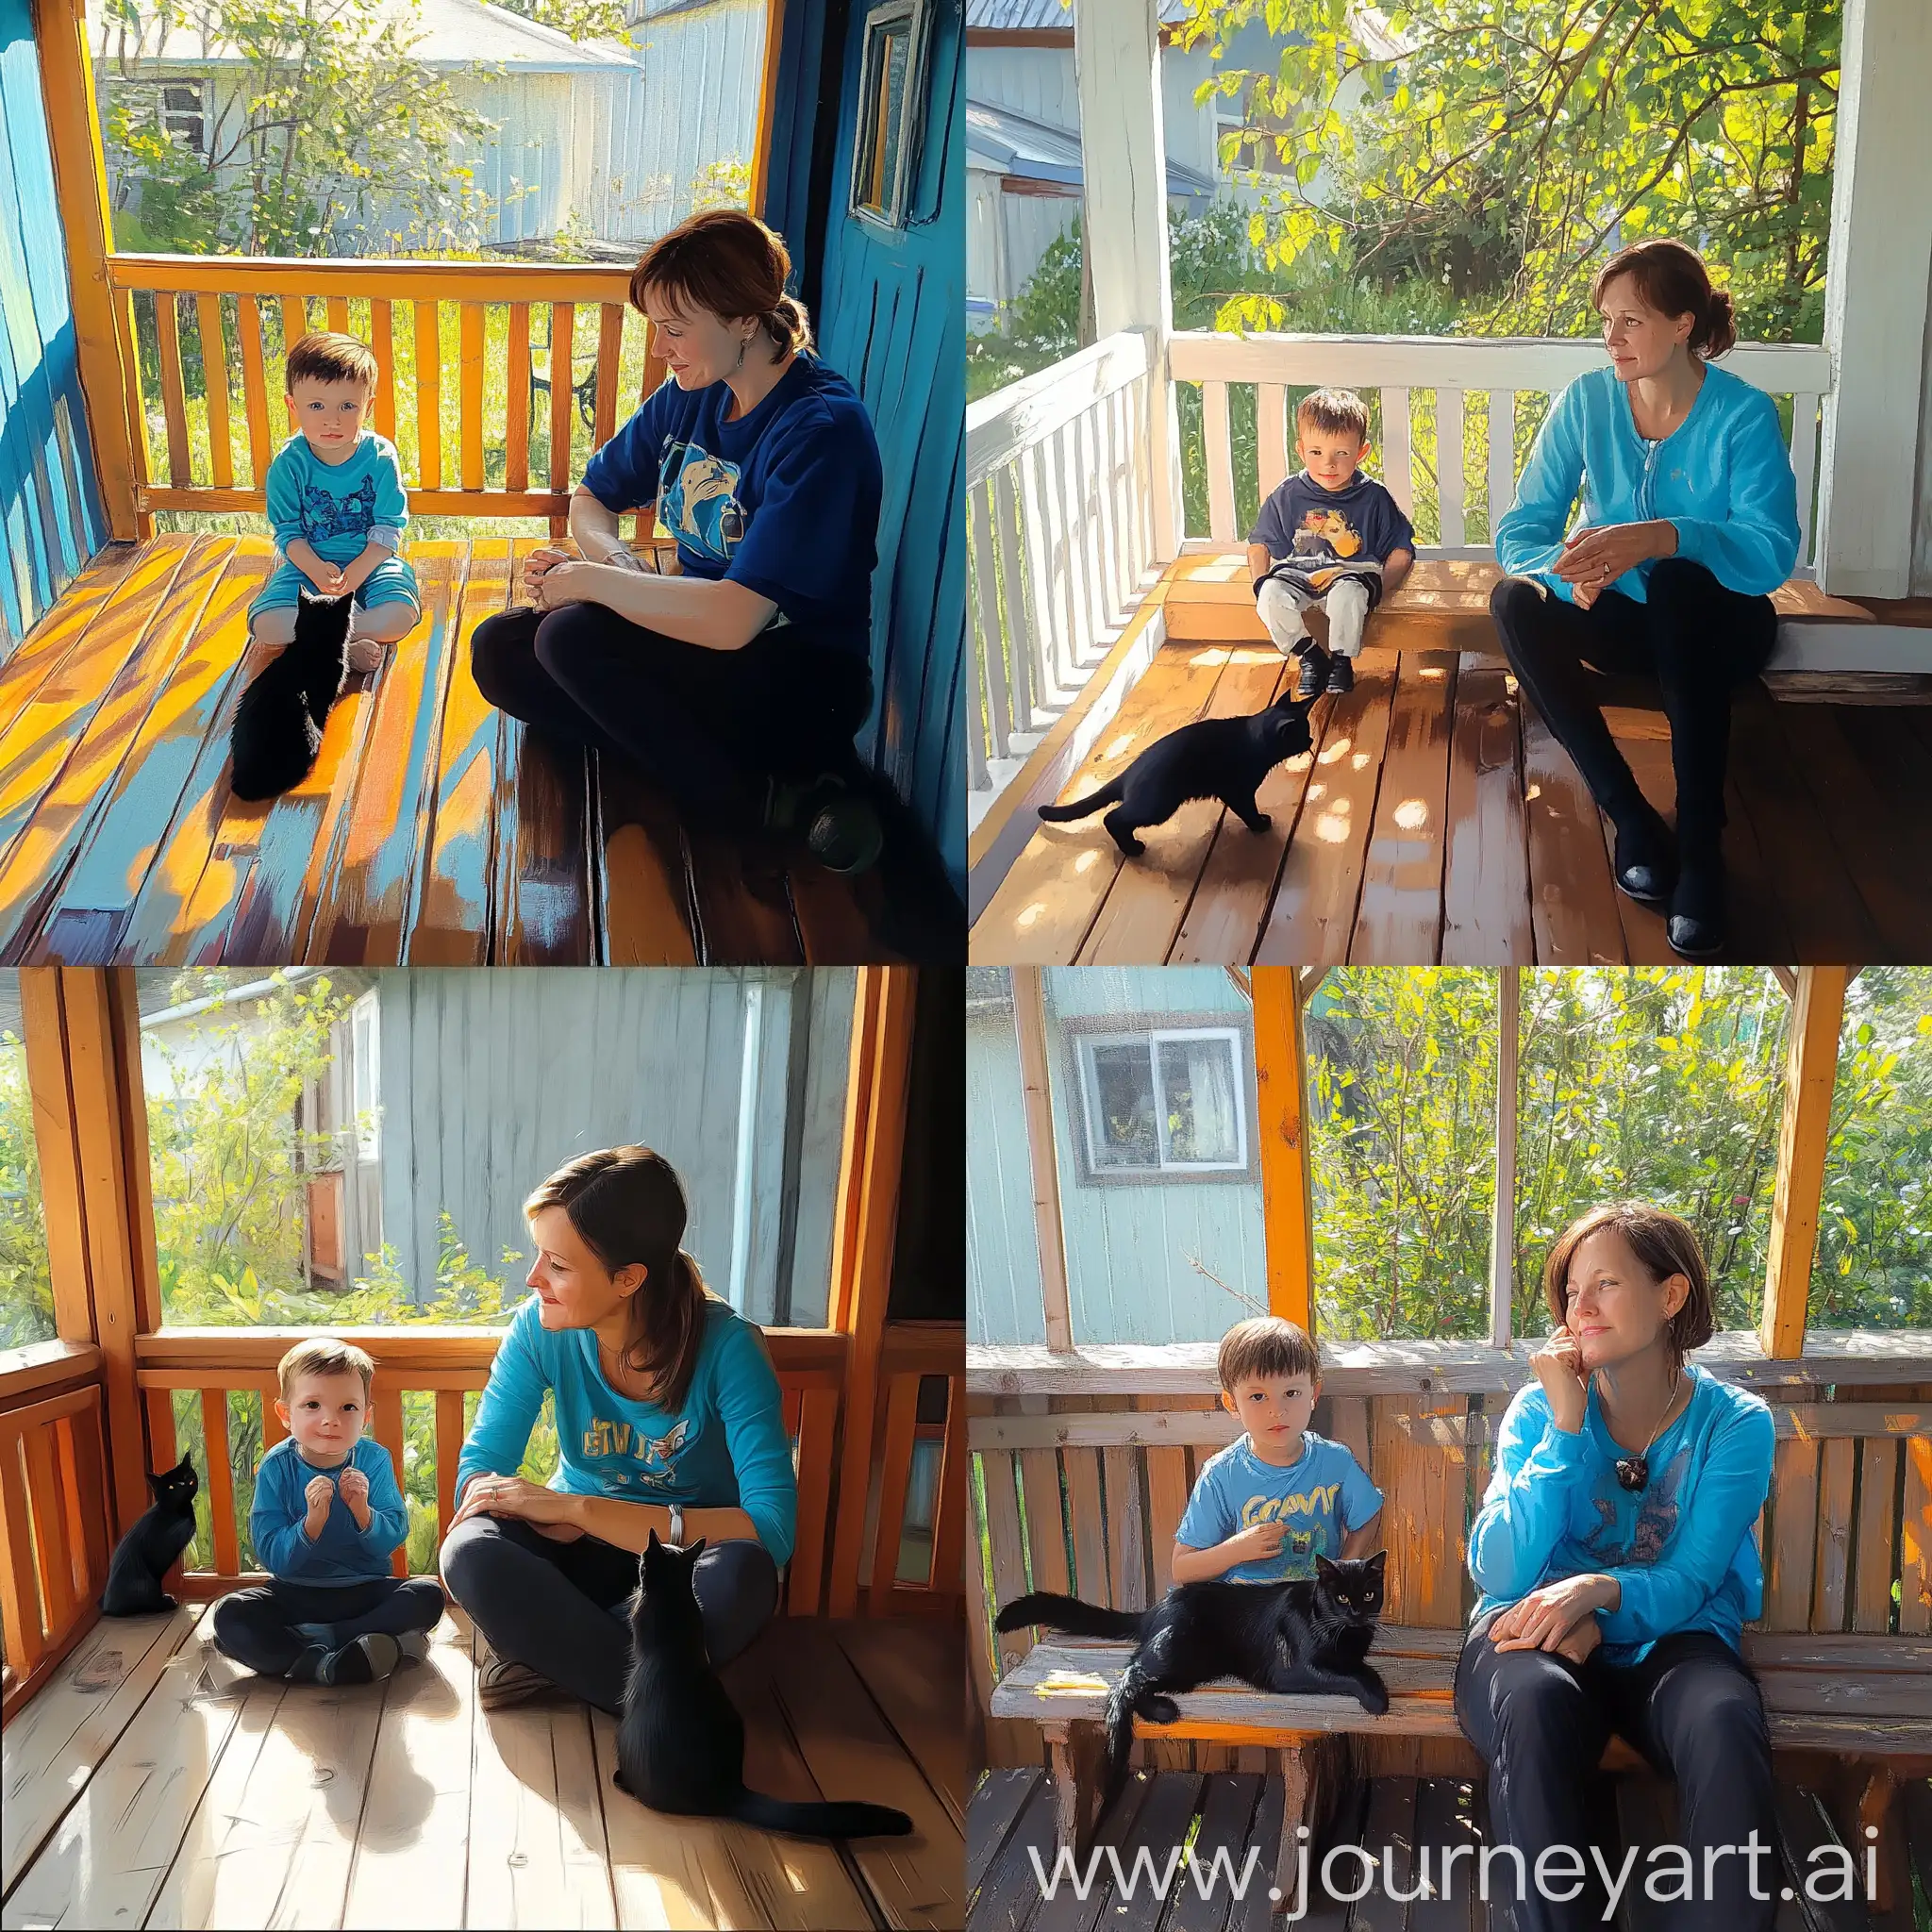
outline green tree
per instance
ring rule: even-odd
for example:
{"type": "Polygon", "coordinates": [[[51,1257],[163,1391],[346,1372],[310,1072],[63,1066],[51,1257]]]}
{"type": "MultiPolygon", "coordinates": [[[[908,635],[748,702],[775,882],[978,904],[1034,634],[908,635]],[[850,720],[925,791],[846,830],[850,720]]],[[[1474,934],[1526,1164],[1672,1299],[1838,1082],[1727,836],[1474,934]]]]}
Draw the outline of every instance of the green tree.
{"type": "Polygon", "coordinates": [[[636,43],[625,24],[624,8],[620,0],[499,0],[508,10],[558,31],[575,41],[608,40],[630,47],[636,43]]]}
{"type": "Polygon", "coordinates": [[[0,1032],[0,1347],[10,1348],[55,1338],[56,1330],[32,1107],[23,1045],[17,1034],[0,1032]]]}

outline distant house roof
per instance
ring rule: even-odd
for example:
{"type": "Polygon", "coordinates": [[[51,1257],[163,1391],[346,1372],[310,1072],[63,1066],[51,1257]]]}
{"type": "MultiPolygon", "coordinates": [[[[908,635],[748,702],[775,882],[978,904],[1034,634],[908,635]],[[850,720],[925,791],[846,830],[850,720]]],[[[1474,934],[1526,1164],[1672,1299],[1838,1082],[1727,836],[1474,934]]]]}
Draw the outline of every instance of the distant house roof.
{"type": "MultiPolygon", "coordinates": [[[[967,0],[967,28],[1013,31],[1064,30],[1071,34],[1074,24],[1071,0],[967,0]]],[[[1162,25],[1177,25],[1189,19],[1195,10],[1192,0],[1160,0],[1159,19],[1162,25]]]]}
{"type": "MultiPolygon", "coordinates": [[[[1078,135],[1020,114],[1008,108],[974,100],[969,94],[966,112],[968,162],[1024,179],[1062,184],[1076,191],[1082,182],[1081,151],[1078,135]]],[[[1167,190],[1170,196],[1191,199],[1212,199],[1217,183],[1200,173],[1171,158],[1167,164],[1167,190]]]]}
{"type": "MultiPolygon", "coordinates": [[[[525,72],[595,70],[632,65],[629,57],[613,42],[575,42],[562,32],[481,0],[388,0],[376,17],[385,25],[394,20],[415,38],[409,58],[427,66],[458,68],[493,64],[525,72]]],[[[210,37],[200,24],[175,14],[163,28],[143,10],[140,46],[142,57],[173,65],[201,67],[245,64],[245,56],[234,45],[210,37]]],[[[113,22],[104,16],[97,53],[105,61],[118,44],[113,22]]]]}

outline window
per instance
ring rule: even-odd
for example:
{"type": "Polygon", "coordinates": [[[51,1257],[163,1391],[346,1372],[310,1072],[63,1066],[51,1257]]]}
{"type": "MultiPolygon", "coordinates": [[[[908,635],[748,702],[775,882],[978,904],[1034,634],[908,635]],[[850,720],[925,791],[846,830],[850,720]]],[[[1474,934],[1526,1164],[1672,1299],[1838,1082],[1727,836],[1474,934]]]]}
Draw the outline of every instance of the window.
{"type": "Polygon", "coordinates": [[[208,148],[205,92],[206,83],[198,79],[153,84],[148,91],[155,96],[155,112],[161,131],[192,154],[205,155],[208,148]]]}
{"type": "Polygon", "coordinates": [[[42,1209],[33,1110],[23,1037],[18,972],[0,972],[0,1347],[12,1348],[56,1339],[47,1241],[42,1209]]]}
{"type": "Polygon", "coordinates": [[[1135,1034],[1076,1033],[1086,1162],[1093,1178],[1241,1171],[1248,1166],[1244,1075],[1240,1035],[1233,1027],[1170,1028],[1135,1034]]]}
{"type": "Polygon", "coordinates": [[[907,226],[919,161],[925,117],[925,67],[930,37],[929,0],[889,0],[867,14],[850,205],[852,212],[893,227],[907,226]]]}

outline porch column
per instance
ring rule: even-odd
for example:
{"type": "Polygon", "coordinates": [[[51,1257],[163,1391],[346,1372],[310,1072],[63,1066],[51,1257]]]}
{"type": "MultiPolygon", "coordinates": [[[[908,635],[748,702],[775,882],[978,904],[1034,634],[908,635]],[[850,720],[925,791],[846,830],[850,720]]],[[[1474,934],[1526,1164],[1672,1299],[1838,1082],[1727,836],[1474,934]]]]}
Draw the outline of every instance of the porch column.
{"type": "Polygon", "coordinates": [[[1833,389],[1824,407],[1816,564],[1821,584],[1835,594],[1904,597],[1909,591],[1916,474],[1932,456],[1919,434],[1928,300],[1926,263],[1932,257],[1932,201],[1923,186],[1932,175],[1932,119],[1923,96],[1932,63],[1932,10],[1921,0],[1845,0],[1824,332],[1834,364],[1833,389]]]}
{"type": "Polygon", "coordinates": [[[1074,0],[1075,66],[1079,98],[1083,192],[1083,242],[1098,338],[1135,328],[1150,336],[1150,470],[1154,542],[1163,563],[1180,554],[1182,492],[1178,428],[1167,360],[1172,324],[1165,180],[1165,151],[1157,0],[1074,0]]]}

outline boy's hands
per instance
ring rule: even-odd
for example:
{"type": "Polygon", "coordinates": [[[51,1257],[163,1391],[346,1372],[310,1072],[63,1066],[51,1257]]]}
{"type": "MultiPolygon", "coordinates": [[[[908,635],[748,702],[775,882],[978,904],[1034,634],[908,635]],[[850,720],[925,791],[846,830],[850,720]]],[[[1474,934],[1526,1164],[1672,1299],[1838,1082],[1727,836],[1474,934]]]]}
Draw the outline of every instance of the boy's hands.
{"type": "Polygon", "coordinates": [[[326,1474],[319,1474],[310,1479],[304,1490],[307,1507],[304,1528],[311,1542],[318,1537],[327,1521],[336,1489],[335,1481],[326,1474]]]}
{"type": "Polygon", "coordinates": [[[1271,1559],[1278,1554],[1286,1533],[1284,1524],[1278,1520],[1267,1520],[1255,1524],[1229,1540],[1224,1548],[1240,1553],[1235,1561],[1241,1563],[1271,1559]]]}
{"type": "Polygon", "coordinates": [[[369,1480],[364,1473],[352,1466],[343,1471],[338,1481],[339,1491],[356,1522],[358,1530],[366,1530],[373,1519],[369,1500],[369,1480]]]}
{"type": "Polygon", "coordinates": [[[308,580],[320,594],[330,597],[343,595],[350,587],[345,581],[345,573],[341,567],[323,560],[306,541],[298,540],[287,545],[285,556],[308,580]]]}

